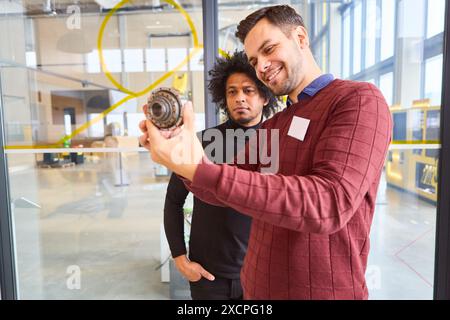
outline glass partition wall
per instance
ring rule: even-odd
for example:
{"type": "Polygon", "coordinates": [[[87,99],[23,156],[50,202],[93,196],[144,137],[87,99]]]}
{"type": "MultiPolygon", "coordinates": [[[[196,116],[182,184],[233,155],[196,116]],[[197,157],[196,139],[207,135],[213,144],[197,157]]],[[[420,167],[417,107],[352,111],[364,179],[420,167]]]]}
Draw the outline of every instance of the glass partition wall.
{"type": "Polygon", "coordinates": [[[172,298],[170,255],[162,226],[164,198],[170,171],[152,162],[147,151],[138,146],[138,122],[144,117],[141,108],[151,90],[161,86],[178,88],[184,98],[193,100],[200,129],[204,115],[204,89],[202,55],[202,1],[79,1],[1,1],[0,68],[2,103],[15,252],[17,297],[21,299],[166,299],[172,298]]]}
{"type": "MultiPolygon", "coordinates": [[[[182,92],[183,98],[193,100],[198,131],[205,125],[205,96],[202,0],[121,1],[18,0],[0,2],[0,65],[1,96],[13,241],[18,299],[99,299],[112,298],[173,299],[189,297],[188,287],[174,271],[162,226],[162,211],[169,171],[152,162],[147,152],[139,147],[137,123],[143,118],[141,108],[151,90],[159,86],[175,87],[182,92]]],[[[356,0],[348,1],[284,1],[303,15],[309,32],[311,48],[322,71],[338,78],[371,82],[380,88],[390,106],[394,122],[393,139],[386,161],[371,232],[371,248],[366,276],[371,299],[433,299],[436,220],[441,145],[442,87],[445,0],[356,0]]],[[[218,56],[244,48],[234,36],[238,22],[257,9],[281,1],[242,1],[218,0],[218,56]]],[[[189,198],[185,206],[188,210],[193,201],[189,198]]]]}
{"type": "MultiPolygon", "coordinates": [[[[391,109],[394,122],[393,141],[386,161],[371,232],[371,250],[366,277],[371,299],[433,299],[433,294],[438,173],[440,150],[440,126],[443,61],[443,52],[445,0],[362,0],[340,1],[317,0],[285,2],[296,8],[305,19],[314,56],[324,73],[331,73],[337,78],[370,82],[379,87],[391,109]]],[[[227,47],[242,48],[237,39],[232,36],[242,16],[239,12],[239,6],[246,7],[247,1],[236,2],[232,9],[225,1],[219,1],[219,16],[233,9],[236,13],[229,20],[218,18],[222,45],[227,47]]]]}

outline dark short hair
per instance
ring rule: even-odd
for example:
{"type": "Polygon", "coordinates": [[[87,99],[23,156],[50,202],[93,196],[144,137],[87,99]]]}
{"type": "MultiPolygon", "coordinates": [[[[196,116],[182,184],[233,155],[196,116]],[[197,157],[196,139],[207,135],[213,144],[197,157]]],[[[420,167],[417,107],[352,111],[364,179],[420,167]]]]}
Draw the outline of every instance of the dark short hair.
{"type": "Polygon", "coordinates": [[[258,10],[252,13],[239,23],[235,35],[243,44],[246,37],[250,31],[261,19],[265,18],[272,24],[278,27],[288,36],[290,35],[290,27],[295,26],[300,26],[305,27],[303,19],[293,8],[287,5],[277,5],[275,6],[265,7],[258,10]]]}
{"type": "Polygon", "coordinates": [[[212,100],[217,106],[219,110],[222,109],[229,117],[226,98],[226,84],[229,77],[236,73],[240,73],[244,74],[252,80],[256,85],[258,92],[263,98],[269,102],[264,106],[262,111],[264,116],[268,118],[274,113],[277,106],[277,100],[270,90],[257,78],[255,70],[248,62],[247,57],[243,51],[236,51],[234,54],[225,58],[218,58],[212,70],[209,71],[210,79],[208,86],[208,88],[212,96],[212,100]]]}

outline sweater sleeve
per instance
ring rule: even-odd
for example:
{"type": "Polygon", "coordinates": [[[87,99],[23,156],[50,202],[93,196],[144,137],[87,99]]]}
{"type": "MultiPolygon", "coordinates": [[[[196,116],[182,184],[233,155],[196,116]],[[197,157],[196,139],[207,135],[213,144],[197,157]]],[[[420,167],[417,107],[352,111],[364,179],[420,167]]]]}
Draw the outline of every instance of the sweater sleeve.
{"type": "Polygon", "coordinates": [[[187,251],[184,239],[184,212],[183,207],[187,196],[189,192],[185,187],[182,181],[174,174],[172,174],[168,185],[166,195],[164,207],[164,227],[169,246],[172,254],[174,258],[181,255],[186,254],[187,251]]]}
{"type": "MultiPolygon", "coordinates": [[[[235,157],[233,163],[231,165],[243,170],[252,171],[256,171],[258,168],[258,162],[254,163],[248,162],[248,154],[253,154],[258,155],[259,136],[256,134],[251,137],[250,141],[246,144],[244,149],[239,151],[235,157]],[[244,161],[240,161],[241,158],[244,161]]],[[[181,176],[178,176],[184,184],[187,189],[193,193],[196,197],[205,202],[211,205],[223,207],[228,207],[228,205],[218,199],[214,193],[210,190],[206,189],[201,186],[194,186],[191,181],[188,180],[181,176]]],[[[211,164],[215,163],[206,156],[202,159],[202,163],[211,164]]],[[[266,123],[264,123],[262,127],[263,129],[266,123]]],[[[203,145],[204,149],[205,147],[204,143],[203,145]]]]}
{"type": "Polygon", "coordinates": [[[297,175],[288,176],[280,174],[265,175],[260,173],[247,171],[229,165],[216,165],[203,161],[196,171],[192,184],[193,189],[199,188],[213,196],[219,201],[245,214],[274,225],[302,232],[330,234],[338,231],[346,225],[360,205],[372,184],[376,182],[382,169],[390,140],[391,128],[391,116],[385,100],[377,95],[362,95],[355,92],[337,104],[328,117],[328,122],[321,134],[317,137],[318,141],[314,151],[312,167],[309,174],[301,176],[297,175]]]}
{"type": "MultiPolygon", "coordinates": [[[[211,205],[221,207],[227,207],[228,205],[218,199],[217,198],[214,192],[210,190],[197,185],[195,187],[192,183],[192,182],[181,176],[176,176],[183,181],[185,188],[189,190],[191,192],[199,199],[211,205]]],[[[210,161],[205,157],[202,159],[202,163],[208,163],[212,165],[212,166],[216,166],[212,162],[208,162],[210,161]]],[[[197,168],[200,168],[200,164],[199,167],[197,168]]]]}

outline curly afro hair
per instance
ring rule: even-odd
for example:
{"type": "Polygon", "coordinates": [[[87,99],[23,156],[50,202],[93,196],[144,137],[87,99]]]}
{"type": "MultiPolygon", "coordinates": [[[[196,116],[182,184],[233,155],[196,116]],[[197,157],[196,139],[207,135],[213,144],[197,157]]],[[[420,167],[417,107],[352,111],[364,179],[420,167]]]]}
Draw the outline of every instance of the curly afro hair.
{"type": "Polygon", "coordinates": [[[212,100],[217,106],[219,110],[222,109],[229,118],[226,100],[226,84],[228,79],[232,74],[239,73],[245,74],[255,83],[259,93],[261,96],[268,100],[268,102],[263,108],[263,113],[264,117],[269,118],[274,113],[277,106],[277,100],[270,90],[257,78],[255,70],[248,62],[246,54],[242,51],[236,51],[233,55],[225,58],[218,58],[212,70],[209,70],[210,80],[208,88],[212,96],[212,100]]]}

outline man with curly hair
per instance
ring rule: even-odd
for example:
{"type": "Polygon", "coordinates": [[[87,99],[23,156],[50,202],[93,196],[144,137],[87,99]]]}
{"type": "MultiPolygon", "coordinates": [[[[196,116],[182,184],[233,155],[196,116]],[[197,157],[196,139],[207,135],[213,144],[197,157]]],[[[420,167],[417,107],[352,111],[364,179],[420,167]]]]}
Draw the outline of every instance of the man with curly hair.
{"type": "MultiPolygon", "coordinates": [[[[194,203],[189,244],[189,258],[184,241],[184,225],[183,208],[188,191],[181,180],[173,173],[167,189],[164,211],[164,226],[170,249],[177,268],[180,272],[190,283],[192,298],[205,300],[210,299],[242,299],[242,288],[240,282],[240,273],[247,247],[251,222],[251,218],[242,214],[231,208],[213,206],[194,197],[194,203]]],[[[230,130],[251,133],[260,126],[263,116],[268,119],[276,107],[276,100],[269,90],[257,78],[254,69],[249,65],[244,52],[236,52],[229,58],[218,59],[213,69],[209,72],[211,79],[208,87],[218,108],[224,111],[228,118],[225,123],[199,133],[205,149],[211,142],[206,137],[208,132],[214,130],[220,135],[215,135],[223,138],[223,150],[216,150],[214,157],[218,163],[228,162],[233,159],[226,159],[226,149],[235,141],[228,139],[230,130]]],[[[234,152],[230,154],[233,158],[238,150],[234,145],[230,147],[234,152]]],[[[250,135],[236,136],[247,140],[250,135]]]]}

